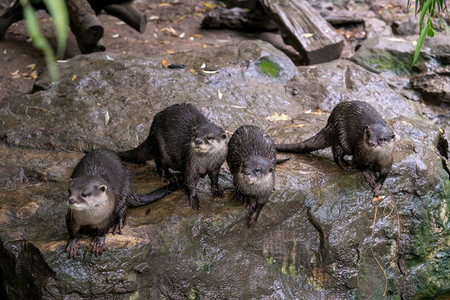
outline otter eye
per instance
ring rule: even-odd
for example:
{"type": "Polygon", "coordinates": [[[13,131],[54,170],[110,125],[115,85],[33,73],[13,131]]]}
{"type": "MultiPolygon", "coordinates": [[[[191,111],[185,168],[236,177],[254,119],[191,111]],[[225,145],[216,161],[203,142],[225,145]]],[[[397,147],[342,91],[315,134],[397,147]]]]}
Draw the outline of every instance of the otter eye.
{"type": "Polygon", "coordinates": [[[260,168],[255,168],[255,172],[260,172],[261,171],[260,168]]]}
{"type": "Polygon", "coordinates": [[[380,142],[386,141],[385,140],[385,138],[380,137],[378,140],[380,142]]]}
{"type": "Polygon", "coordinates": [[[88,197],[89,195],[89,193],[82,193],[81,197],[82,196],[84,198],[88,197]]]}
{"type": "Polygon", "coordinates": [[[215,138],[212,136],[207,136],[207,140],[211,140],[215,138]]]}

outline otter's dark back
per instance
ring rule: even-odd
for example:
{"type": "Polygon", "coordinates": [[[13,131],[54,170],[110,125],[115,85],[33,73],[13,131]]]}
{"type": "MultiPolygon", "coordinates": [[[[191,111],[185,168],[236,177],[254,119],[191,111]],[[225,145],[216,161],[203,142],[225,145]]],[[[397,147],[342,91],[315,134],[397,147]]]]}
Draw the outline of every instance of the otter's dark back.
{"type": "Polygon", "coordinates": [[[230,168],[231,173],[235,174],[239,171],[241,163],[250,155],[257,155],[266,158],[272,162],[275,167],[276,155],[276,150],[273,142],[269,136],[266,133],[256,126],[250,125],[243,125],[236,130],[230,139],[228,146],[227,162],[230,168]]]}
{"type": "Polygon", "coordinates": [[[209,121],[197,107],[188,103],[182,103],[173,105],[156,114],[152,123],[149,136],[152,147],[152,151],[154,156],[158,155],[160,157],[168,155],[173,165],[169,166],[173,169],[182,171],[184,168],[184,160],[186,156],[186,152],[189,147],[193,134],[192,128],[205,123],[210,123],[209,121]]]}
{"type": "Polygon", "coordinates": [[[365,126],[372,124],[377,124],[386,125],[386,123],[381,116],[372,106],[365,102],[361,101],[340,102],[333,110],[328,119],[327,123],[327,127],[334,129],[338,135],[339,142],[347,141],[353,149],[355,144],[362,140],[365,126]]]}
{"type": "Polygon", "coordinates": [[[71,178],[87,175],[94,175],[102,177],[108,184],[108,187],[111,188],[116,200],[121,198],[130,191],[130,174],[128,169],[124,166],[116,153],[105,149],[95,149],[86,154],[80,161],[75,168],[72,174],[71,178]]]}

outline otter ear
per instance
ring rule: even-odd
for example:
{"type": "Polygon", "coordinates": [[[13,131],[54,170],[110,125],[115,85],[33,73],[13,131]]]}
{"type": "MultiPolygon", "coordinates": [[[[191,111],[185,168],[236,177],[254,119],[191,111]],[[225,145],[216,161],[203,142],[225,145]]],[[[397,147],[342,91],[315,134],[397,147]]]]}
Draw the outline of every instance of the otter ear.
{"type": "Polygon", "coordinates": [[[106,192],[107,188],[107,186],[105,185],[101,185],[100,187],[99,185],[99,190],[103,192],[106,192]]]}
{"type": "Polygon", "coordinates": [[[269,172],[272,173],[274,170],[274,168],[269,168],[269,172]]]}
{"type": "Polygon", "coordinates": [[[370,129],[370,125],[368,124],[366,124],[364,128],[365,130],[369,130],[370,129]]]}

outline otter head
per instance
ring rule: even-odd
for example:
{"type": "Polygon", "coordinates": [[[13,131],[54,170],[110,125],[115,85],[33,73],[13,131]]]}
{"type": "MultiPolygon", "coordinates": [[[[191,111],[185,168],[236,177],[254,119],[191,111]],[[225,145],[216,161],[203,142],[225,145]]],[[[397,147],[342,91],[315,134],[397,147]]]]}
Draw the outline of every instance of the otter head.
{"type": "Polygon", "coordinates": [[[201,125],[197,127],[192,127],[192,134],[191,145],[195,152],[205,154],[212,154],[225,151],[227,150],[227,144],[226,142],[227,136],[222,128],[211,123],[207,123],[201,125]]]}
{"type": "Polygon", "coordinates": [[[263,184],[272,181],[274,169],[275,169],[274,163],[261,156],[255,155],[250,155],[242,162],[240,170],[241,176],[245,183],[250,184],[263,184]]]}
{"type": "Polygon", "coordinates": [[[68,205],[70,209],[77,210],[88,210],[103,204],[107,202],[111,196],[107,194],[108,188],[107,184],[101,177],[88,175],[89,176],[83,176],[77,177],[71,180],[69,188],[69,194],[68,205]]]}
{"type": "Polygon", "coordinates": [[[389,148],[393,147],[393,144],[395,139],[395,135],[393,131],[390,127],[379,124],[373,124],[371,125],[366,125],[364,129],[364,141],[367,148],[376,150],[380,148],[389,148]]]}

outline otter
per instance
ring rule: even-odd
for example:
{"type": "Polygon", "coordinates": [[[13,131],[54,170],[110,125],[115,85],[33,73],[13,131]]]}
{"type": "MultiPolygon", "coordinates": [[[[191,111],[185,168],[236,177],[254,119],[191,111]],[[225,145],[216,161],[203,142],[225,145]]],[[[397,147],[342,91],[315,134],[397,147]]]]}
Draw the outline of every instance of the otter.
{"type": "Polygon", "coordinates": [[[132,192],[130,186],[130,171],[123,164],[116,153],[105,149],[95,149],[85,155],[76,166],[72,174],[69,188],[68,211],[66,217],[66,223],[69,234],[69,238],[66,250],[70,258],[75,258],[79,253],[79,248],[77,242],[78,233],[86,229],[90,229],[89,233],[95,236],[91,244],[96,257],[105,250],[105,234],[109,232],[114,234],[121,233],[128,207],[137,207],[152,203],[166,196],[179,188],[178,184],[172,183],[147,194],[142,195],[132,192]]]}
{"type": "Polygon", "coordinates": [[[197,107],[188,103],[173,105],[157,113],[154,118],[147,139],[137,147],[131,150],[119,153],[120,158],[125,161],[136,163],[141,163],[154,158],[157,170],[164,181],[173,181],[173,175],[169,169],[181,172],[184,176],[186,189],[188,194],[189,204],[195,210],[199,209],[200,205],[196,189],[198,181],[206,175],[210,178],[212,195],[223,198],[223,191],[218,184],[219,170],[226,158],[227,152],[227,135],[223,129],[209,121],[197,107]]]}
{"type": "Polygon", "coordinates": [[[252,211],[248,225],[249,227],[253,227],[256,223],[262,208],[266,204],[274,190],[275,180],[275,167],[277,163],[283,162],[289,159],[276,160],[276,150],[273,142],[265,132],[256,126],[250,125],[243,125],[236,130],[230,139],[228,146],[227,162],[233,177],[233,182],[244,204],[248,210],[252,211]],[[256,205],[251,201],[252,197],[256,201],[256,205]]]}
{"type": "Polygon", "coordinates": [[[393,162],[393,156],[395,140],[395,135],[392,129],[388,126],[381,116],[372,106],[365,102],[361,101],[340,102],[332,111],[328,119],[325,127],[312,137],[304,141],[294,144],[276,144],[275,147],[278,151],[300,153],[306,153],[331,146],[334,160],[343,170],[350,171],[354,168],[361,170],[365,178],[372,188],[374,197],[378,197],[381,192],[381,188],[391,169],[393,162]],[[352,155],[352,165],[344,159],[345,155],[352,155]],[[375,172],[379,172],[378,180],[375,172]]]}

